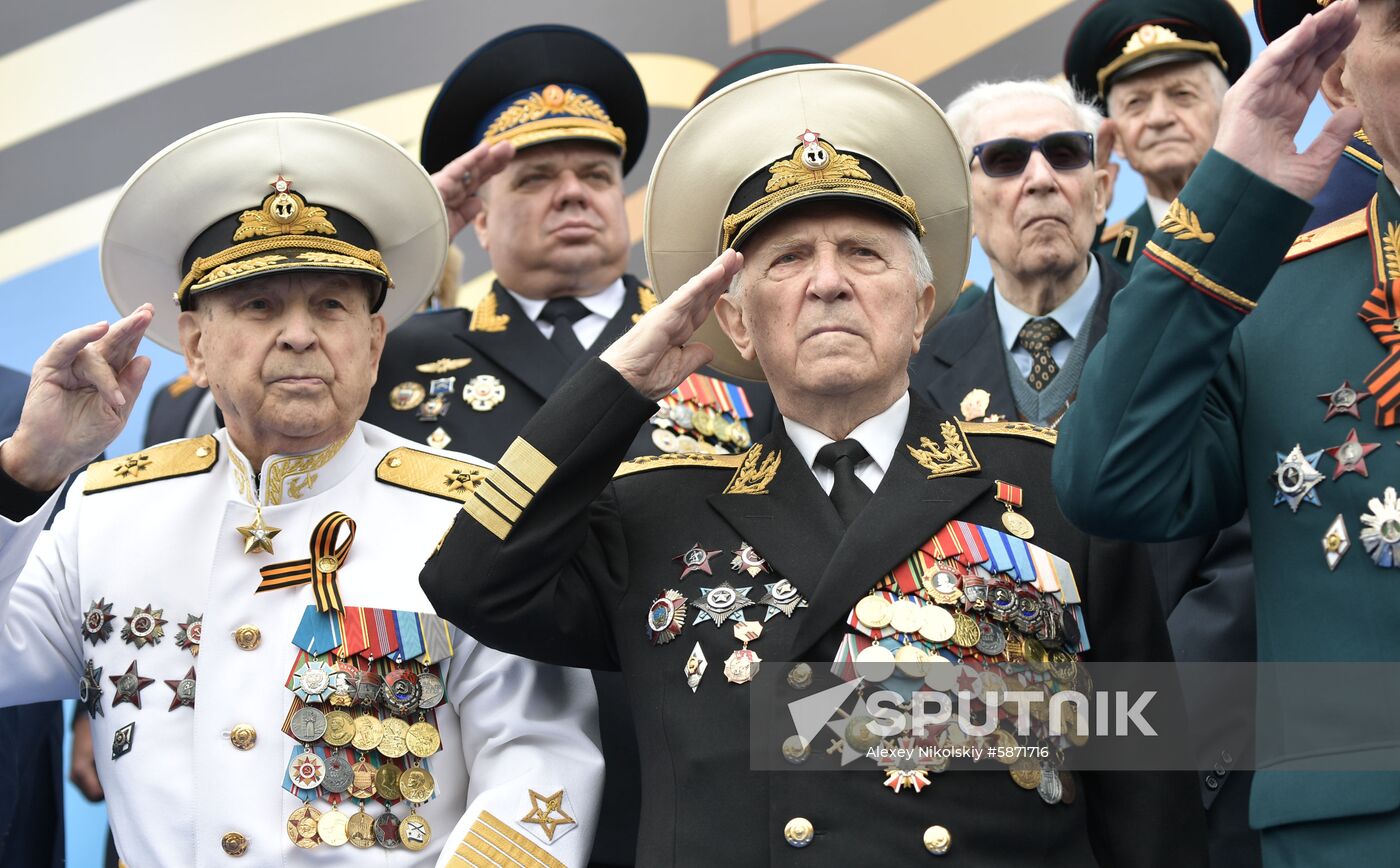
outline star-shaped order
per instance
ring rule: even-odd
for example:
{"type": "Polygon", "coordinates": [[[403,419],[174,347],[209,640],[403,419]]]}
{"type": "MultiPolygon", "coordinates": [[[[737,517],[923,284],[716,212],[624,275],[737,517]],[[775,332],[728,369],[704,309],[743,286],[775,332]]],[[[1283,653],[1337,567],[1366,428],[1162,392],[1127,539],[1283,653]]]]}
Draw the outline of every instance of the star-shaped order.
{"type": "Polygon", "coordinates": [[[107,640],[112,632],[111,622],[117,617],[112,613],[113,603],[107,603],[104,597],[93,602],[84,617],[84,638],[94,645],[107,640]]]}
{"type": "Polygon", "coordinates": [[[721,554],[721,550],[707,550],[701,543],[697,542],[687,551],[674,557],[673,560],[684,565],[684,569],[679,578],[683,579],[692,572],[703,572],[709,575],[713,575],[710,559],[715,556],[721,554]]]}
{"type": "Polygon", "coordinates": [[[274,553],[272,541],[281,529],[264,524],[260,511],[255,514],[254,522],[247,526],[241,526],[236,529],[244,537],[244,554],[252,554],[258,552],[274,553]]]}
{"type": "Polygon", "coordinates": [[[182,706],[194,707],[195,697],[196,671],[192,665],[183,679],[165,679],[164,683],[174,692],[168,711],[173,711],[182,706]],[[188,687],[182,693],[182,687],[188,681],[188,687]]]}
{"type": "Polygon", "coordinates": [[[540,826],[548,840],[552,842],[559,826],[576,824],[575,820],[562,810],[562,805],[565,791],[561,790],[549,796],[544,796],[532,790],[528,790],[532,808],[520,822],[540,826]]]}
{"type": "Polygon", "coordinates": [[[1369,477],[1364,457],[1380,447],[1381,443],[1363,443],[1359,441],[1356,429],[1352,428],[1346,438],[1340,445],[1325,449],[1326,453],[1337,462],[1332,478],[1336,480],[1345,472],[1354,471],[1363,477],[1369,477]]]}
{"type": "Polygon", "coordinates": [[[761,572],[771,572],[764,558],[760,556],[749,543],[743,542],[739,548],[733,551],[734,557],[731,561],[731,568],[737,572],[747,572],[751,577],[755,577],[761,572]]]}
{"type": "Polygon", "coordinates": [[[1287,455],[1276,453],[1278,466],[1271,476],[1276,492],[1273,506],[1286,502],[1295,514],[1301,503],[1306,501],[1316,506],[1322,506],[1314,487],[1325,478],[1316,468],[1323,450],[1304,455],[1298,444],[1287,455]]]}
{"type": "Polygon", "coordinates": [[[192,655],[198,656],[202,632],[202,615],[191,613],[187,615],[187,621],[178,623],[179,629],[175,638],[178,647],[190,651],[192,655]]]}
{"type": "Polygon", "coordinates": [[[103,667],[95,667],[92,660],[88,659],[85,663],[85,670],[80,679],[80,694],[79,699],[91,719],[103,715],[101,700],[102,689],[100,683],[103,667]]]}
{"type": "Polygon", "coordinates": [[[153,683],[154,679],[140,676],[137,667],[137,662],[133,660],[125,673],[121,675],[108,676],[117,689],[112,702],[113,706],[127,702],[141,709],[141,690],[153,683]]]}
{"type": "Polygon", "coordinates": [[[1359,412],[1358,405],[1365,399],[1372,396],[1368,390],[1356,390],[1345,379],[1341,386],[1331,392],[1317,395],[1317,399],[1329,403],[1323,422],[1327,421],[1339,414],[1349,415],[1359,419],[1359,412]]]}

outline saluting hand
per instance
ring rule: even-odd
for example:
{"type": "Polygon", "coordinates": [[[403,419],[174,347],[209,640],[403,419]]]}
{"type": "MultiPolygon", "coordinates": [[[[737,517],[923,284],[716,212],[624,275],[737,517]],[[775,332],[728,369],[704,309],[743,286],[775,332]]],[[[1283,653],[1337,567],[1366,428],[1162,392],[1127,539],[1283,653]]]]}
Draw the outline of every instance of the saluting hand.
{"type": "Polygon", "coordinates": [[[484,182],[504,169],[515,155],[514,143],[504,141],[489,145],[484,140],[430,176],[444,203],[449,221],[450,239],[454,237],[477,217],[483,206],[478,193],[484,182]]]}
{"type": "Polygon", "coordinates": [[[690,338],[711,313],[743,263],[742,255],[731,249],[723,252],[707,267],[640,319],[636,325],[601,354],[600,359],[615,369],[640,393],[655,400],[667,395],[692,373],[714,358],[714,350],[702,343],[690,343],[690,338]]]}
{"type": "Polygon", "coordinates": [[[100,322],[68,332],[58,339],[34,366],[18,429],[0,452],[0,467],[14,480],[35,492],[57,489],[72,472],[88,464],[122,431],[150,367],[150,358],[134,354],[154,315],[153,306],[147,303],[114,324],[100,322]]]}
{"type": "Polygon", "coordinates": [[[1334,63],[1358,32],[1357,0],[1337,0],[1316,14],[1308,15],[1301,23],[1270,45],[1231,88],[1224,99],[1215,148],[1256,174],[1300,198],[1310,200],[1319,193],[1352,133],[1361,126],[1359,110],[1347,106],[1334,113],[1311,146],[1299,154],[1293,140],[1328,68],[1334,63]]]}

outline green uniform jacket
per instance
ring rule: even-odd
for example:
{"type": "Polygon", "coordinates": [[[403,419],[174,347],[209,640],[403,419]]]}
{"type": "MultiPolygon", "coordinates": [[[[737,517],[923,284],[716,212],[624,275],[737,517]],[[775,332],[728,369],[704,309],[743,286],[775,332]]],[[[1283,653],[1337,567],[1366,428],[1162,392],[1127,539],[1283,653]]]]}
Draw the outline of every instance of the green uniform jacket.
{"type": "MultiPolygon", "coordinates": [[[[1318,398],[1347,382],[1357,389],[1386,353],[1357,314],[1374,287],[1372,246],[1365,233],[1352,237],[1334,225],[1299,239],[1290,263],[1279,267],[1310,207],[1213,150],[1201,164],[1142,255],[1144,261],[1111,306],[1112,327],[1088,359],[1054,459],[1054,483],[1066,515],[1090,533],[1140,540],[1165,540],[1217,530],[1249,512],[1254,538],[1260,661],[1392,661],[1400,659],[1400,574],[1376,565],[1361,543],[1361,517],[1400,475],[1399,428],[1378,429],[1373,398],[1359,404],[1359,419],[1342,413],[1324,421],[1329,402],[1318,398]],[[1323,478],[1313,490],[1321,504],[1280,502],[1271,475],[1296,444],[1307,455],[1342,444],[1353,427],[1361,442],[1382,444],[1365,459],[1369,477],[1353,471],[1334,478],[1337,461],[1324,451],[1315,462],[1323,478]],[[1339,515],[1351,545],[1332,571],[1324,558],[1324,537],[1339,515]]],[[[1271,746],[1280,758],[1260,769],[1251,798],[1251,823],[1265,831],[1266,864],[1383,864],[1394,855],[1373,858],[1365,839],[1322,824],[1286,830],[1298,863],[1271,858],[1270,831],[1286,824],[1394,812],[1400,805],[1400,773],[1288,771],[1293,721],[1260,719],[1260,756],[1271,746]]],[[[1391,184],[1380,176],[1379,226],[1400,218],[1400,203],[1391,184]]],[[[1400,735],[1394,724],[1378,726],[1375,750],[1394,750],[1400,735]]],[[[1359,748],[1339,748],[1359,768],[1375,768],[1378,761],[1359,748]]]]}

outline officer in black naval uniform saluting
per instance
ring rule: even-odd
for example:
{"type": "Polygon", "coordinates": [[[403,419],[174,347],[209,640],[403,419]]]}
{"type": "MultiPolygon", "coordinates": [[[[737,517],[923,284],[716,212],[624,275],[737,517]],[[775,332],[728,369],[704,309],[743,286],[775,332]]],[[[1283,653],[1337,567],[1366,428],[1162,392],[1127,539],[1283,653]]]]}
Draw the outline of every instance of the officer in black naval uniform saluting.
{"type": "MultiPolygon", "coordinates": [[[[1032,672],[1075,681],[1081,660],[1170,660],[1169,642],[1157,597],[1142,590],[1143,550],[1078,534],[1061,516],[1048,484],[1053,432],[1027,424],[960,423],[910,392],[907,365],[928,325],[953,306],[969,252],[968,175],[953,134],[938,108],[917,87],[884,72],[853,66],[813,65],[776,70],[733,85],[686,115],[663,148],[649,186],[645,250],[662,304],[555,393],[478,485],[422,573],[424,589],[439,611],[489,644],[565,665],[620,670],[627,681],[642,749],[643,808],[637,862],[646,866],[909,865],[939,855],[950,866],[1198,866],[1206,863],[1202,810],[1189,773],[1068,772],[1052,757],[993,770],[885,767],[826,774],[768,771],[767,757],[826,767],[826,745],[802,737],[750,753],[750,699],[771,674],[781,702],[814,695],[818,666],[771,661],[859,662],[871,683],[942,659],[985,689],[994,664],[1024,663],[1032,672]],[[783,419],[743,455],[675,455],[624,460],[633,431],[689,372],[710,360],[719,371],[768,379],[783,419]]],[[[861,750],[871,733],[857,708],[845,728],[845,745],[861,750]]],[[[968,738],[952,725],[935,729],[940,744],[968,738]]]]}
{"type": "MultiPolygon", "coordinates": [[[[488,460],[500,455],[561,382],[635,324],[657,301],[650,287],[625,271],[631,244],[624,204],[623,178],[641,155],[648,127],[647,97],[636,71],[618,49],[590,32],[562,25],[540,25],[507,32],[477,49],[447,78],[427,117],[420,156],[443,192],[454,232],[470,222],[498,277],[473,309],[454,308],[417,315],[389,336],[365,419],[394,432],[440,448],[469,449],[488,460]],[[486,147],[492,160],[513,146],[513,155],[498,175],[465,151],[486,147]]],[[[653,418],[634,429],[629,454],[738,452],[769,431],[773,411],[766,387],[697,373],[653,406],[653,418]]],[[[592,864],[599,866],[631,865],[640,808],[637,748],[625,688],[616,673],[596,673],[607,778],[592,864]]]]}

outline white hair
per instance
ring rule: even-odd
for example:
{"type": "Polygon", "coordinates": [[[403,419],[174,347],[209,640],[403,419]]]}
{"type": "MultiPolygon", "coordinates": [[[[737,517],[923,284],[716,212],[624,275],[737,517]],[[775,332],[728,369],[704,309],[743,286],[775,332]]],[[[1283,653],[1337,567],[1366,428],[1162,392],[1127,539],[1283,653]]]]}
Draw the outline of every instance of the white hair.
{"type": "MultiPolygon", "coordinates": [[[[926,252],[915,232],[907,225],[900,223],[898,229],[908,248],[917,290],[921,291],[923,287],[934,283],[934,273],[926,252]]],[[[742,298],[745,287],[743,277],[747,267],[747,260],[745,267],[735,274],[730,283],[728,293],[737,299],[742,298]]]]}
{"type": "Polygon", "coordinates": [[[1011,99],[1030,97],[1042,97],[1057,101],[1067,109],[1074,119],[1075,129],[1096,135],[1103,117],[1091,103],[1083,98],[1065,81],[1019,80],[1007,80],[998,82],[983,82],[975,85],[950,103],[945,113],[964,150],[964,158],[970,160],[972,147],[981,141],[976,120],[986,107],[1011,99]]]}
{"type": "MultiPolygon", "coordinates": [[[[1198,61],[1192,61],[1182,62],[1179,66],[1182,70],[1193,68],[1205,68],[1208,81],[1217,103],[1223,99],[1230,86],[1227,77],[1217,64],[1211,60],[1204,58],[1198,61]]],[[[1105,101],[1110,117],[1112,114],[1112,89],[1105,101]]],[[[1176,63],[1171,66],[1178,66],[1176,63]]]]}

